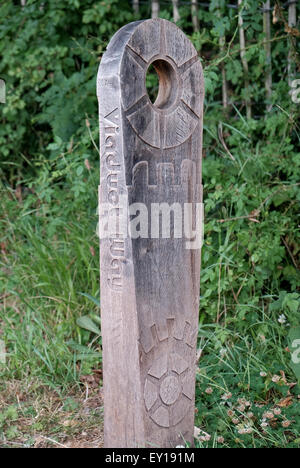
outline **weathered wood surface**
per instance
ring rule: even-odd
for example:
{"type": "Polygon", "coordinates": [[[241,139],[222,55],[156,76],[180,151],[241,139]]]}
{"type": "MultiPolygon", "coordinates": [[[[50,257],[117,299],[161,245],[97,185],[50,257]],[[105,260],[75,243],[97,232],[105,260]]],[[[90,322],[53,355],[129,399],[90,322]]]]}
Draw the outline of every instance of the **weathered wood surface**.
{"type": "MultiPolygon", "coordinates": [[[[106,447],[171,447],[193,442],[196,347],[198,324],[200,269],[200,249],[186,249],[186,238],[174,238],[137,238],[123,237],[120,233],[100,240],[101,293],[104,381],[104,434],[106,447]]],[[[203,96],[204,90],[202,69],[196,51],[189,40],[174,24],[161,18],[131,23],[119,30],[112,39],[100,65],[97,84],[100,118],[101,173],[99,193],[100,206],[110,206],[112,211],[118,209],[121,197],[128,206],[136,202],[143,203],[151,210],[152,203],[200,203],[202,199],[201,172],[203,96]],[[158,98],[153,105],[149,99],[145,85],[146,71],[153,62],[160,79],[158,98]]],[[[105,224],[110,213],[101,211],[100,224],[105,224]]]]}
{"type": "Polygon", "coordinates": [[[6,92],[5,81],[1,79],[0,80],[0,103],[5,104],[6,100],[6,92]]]}

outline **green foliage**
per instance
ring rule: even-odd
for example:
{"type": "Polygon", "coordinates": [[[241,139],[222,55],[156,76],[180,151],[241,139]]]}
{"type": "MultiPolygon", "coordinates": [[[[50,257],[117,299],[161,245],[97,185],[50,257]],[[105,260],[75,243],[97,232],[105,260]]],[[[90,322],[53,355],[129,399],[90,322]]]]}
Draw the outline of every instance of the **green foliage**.
{"type": "Polygon", "coordinates": [[[5,438],[8,440],[12,440],[16,438],[18,434],[18,428],[16,424],[12,424],[17,422],[18,418],[18,412],[17,407],[13,406],[10,406],[6,409],[1,411],[0,414],[0,441],[3,437],[5,433],[5,438]]]}
{"type": "MultiPolygon", "coordinates": [[[[299,230],[297,219],[300,195],[299,183],[300,171],[299,153],[291,143],[288,117],[283,114],[271,118],[272,126],[268,119],[261,124],[254,122],[248,124],[242,121],[229,123],[224,121],[222,125],[233,161],[218,141],[216,121],[207,119],[206,155],[203,165],[203,176],[205,183],[205,202],[206,212],[205,243],[203,251],[202,288],[201,310],[212,318],[219,317],[226,307],[236,311],[227,316],[227,323],[234,323],[239,331],[258,321],[259,315],[255,310],[263,302],[267,306],[284,290],[286,294],[294,292],[300,280],[299,271],[295,264],[299,251],[299,230]],[[265,147],[255,135],[258,130],[267,134],[269,128],[269,134],[265,137],[271,142],[265,147]],[[276,144],[274,140],[277,129],[276,144]]],[[[286,302],[281,301],[278,313],[289,312],[297,321],[297,309],[289,309],[286,302]]]]}
{"type": "Polygon", "coordinates": [[[101,55],[111,35],[125,23],[133,20],[133,14],[127,2],[114,0],[99,2],[92,0],[69,0],[65,2],[32,0],[27,1],[26,7],[22,9],[20,4],[6,0],[0,4],[0,16],[5,19],[0,26],[0,75],[7,81],[7,105],[0,110],[2,114],[0,132],[0,173],[8,174],[11,183],[23,167],[29,165],[33,172],[38,161],[43,161],[51,156],[51,149],[48,145],[59,137],[65,145],[73,141],[75,156],[91,151],[92,145],[90,139],[86,147],[83,141],[86,133],[85,119],[87,115],[91,116],[97,136],[97,102],[95,93],[96,73],[101,55]]]}
{"type": "Polygon", "coordinates": [[[284,376],[279,374],[284,362],[274,361],[274,368],[278,370],[277,374],[270,373],[265,361],[267,356],[269,362],[271,350],[278,356],[276,348],[269,342],[261,342],[253,346],[248,339],[240,340],[238,345],[235,336],[230,336],[231,344],[221,349],[222,353],[217,353],[213,345],[214,335],[204,328],[203,333],[203,338],[207,339],[207,349],[197,376],[196,397],[197,414],[195,423],[197,427],[203,427],[205,431],[209,430],[209,440],[200,439],[197,445],[201,447],[260,448],[272,447],[277,448],[299,448],[300,420],[300,409],[297,400],[300,388],[297,384],[291,390],[284,376]]]}
{"type": "Polygon", "coordinates": [[[96,334],[96,335],[100,336],[101,334],[101,332],[97,325],[95,324],[96,318],[97,317],[83,316],[77,319],[77,325],[82,328],[96,334]]]}

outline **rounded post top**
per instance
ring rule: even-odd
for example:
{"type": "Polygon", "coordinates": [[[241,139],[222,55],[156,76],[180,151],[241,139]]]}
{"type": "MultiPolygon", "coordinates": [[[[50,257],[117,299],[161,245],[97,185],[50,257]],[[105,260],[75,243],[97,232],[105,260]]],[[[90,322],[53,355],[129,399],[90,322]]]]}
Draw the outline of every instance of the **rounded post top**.
{"type": "Polygon", "coordinates": [[[112,83],[110,92],[119,92],[123,111],[133,129],[145,143],[153,147],[163,149],[178,146],[188,139],[195,129],[199,119],[202,115],[204,92],[204,81],[202,68],[197,51],[189,39],[174,23],[159,18],[130,23],[119,30],[112,38],[102,58],[99,70],[97,86],[97,93],[100,101],[102,93],[108,92],[107,83],[112,83]],[[157,99],[153,104],[148,95],[146,87],[146,77],[148,69],[152,64],[159,77],[159,87],[157,99]],[[180,119],[182,131],[174,136],[174,130],[178,125],[180,119]],[[161,135],[159,131],[163,118],[165,131],[161,135]]]}

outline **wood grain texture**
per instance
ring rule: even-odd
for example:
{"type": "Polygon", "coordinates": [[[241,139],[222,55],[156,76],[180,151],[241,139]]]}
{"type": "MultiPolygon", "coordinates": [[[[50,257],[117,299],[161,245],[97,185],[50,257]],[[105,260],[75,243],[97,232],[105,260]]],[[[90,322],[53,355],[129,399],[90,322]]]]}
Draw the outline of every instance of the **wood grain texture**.
{"type": "MultiPolygon", "coordinates": [[[[200,273],[200,250],[186,250],[185,239],[175,238],[173,232],[170,238],[131,238],[118,235],[100,240],[101,295],[104,379],[104,431],[106,447],[173,447],[186,441],[193,443],[196,346],[198,323],[200,273]]],[[[152,203],[200,203],[202,199],[201,170],[203,102],[204,93],[203,74],[196,50],[179,28],[166,20],[153,19],[129,24],[116,33],[101,61],[97,82],[100,122],[101,173],[98,203],[111,205],[111,209],[117,208],[121,196],[126,198],[128,206],[136,202],[143,203],[151,210],[152,203]],[[151,63],[156,68],[160,82],[157,100],[153,105],[146,92],[145,77],[151,63]]],[[[100,224],[107,222],[103,214],[100,224]]]]}
{"type": "Polygon", "coordinates": [[[0,80],[0,103],[5,104],[6,100],[6,88],[5,81],[1,79],[0,80]]]}

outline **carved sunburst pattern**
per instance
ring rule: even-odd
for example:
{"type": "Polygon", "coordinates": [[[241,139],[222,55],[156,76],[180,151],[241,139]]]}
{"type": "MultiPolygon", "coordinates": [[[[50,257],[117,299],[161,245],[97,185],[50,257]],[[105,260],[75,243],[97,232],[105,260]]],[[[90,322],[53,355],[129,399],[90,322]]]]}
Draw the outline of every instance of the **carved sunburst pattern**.
{"type": "Polygon", "coordinates": [[[194,377],[189,364],[182,356],[175,351],[170,354],[164,354],[154,361],[148,372],[145,383],[144,390],[144,397],[146,409],[150,417],[158,426],[166,428],[175,426],[180,423],[187,413],[191,406],[191,402],[194,395],[194,377]]]}
{"type": "MultiPolygon", "coordinates": [[[[145,26],[137,28],[127,45],[122,62],[121,74],[125,78],[124,83],[128,83],[122,91],[122,102],[126,117],[134,131],[143,142],[154,148],[166,149],[175,147],[185,142],[194,131],[199,121],[201,114],[203,96],[202,87],[196,86],[202,76],[202,69],[195,49],[185,35],[172,23],[160,20],[150,22],[145,26]],[[166,70],[170,70],[171,79],[168,85],[173,93],[169,104],[162,107],[151,103],[147,93],[145,82],[146,74],[150,64],[166,63],[166,70]],[[176,35],[172,33],[174,28],[176,29],[176,35]],[[132,80],[127,80],[129,75],[132,80]]],[[[164,82],[159,84],[164,87],[164,82]]]]}

